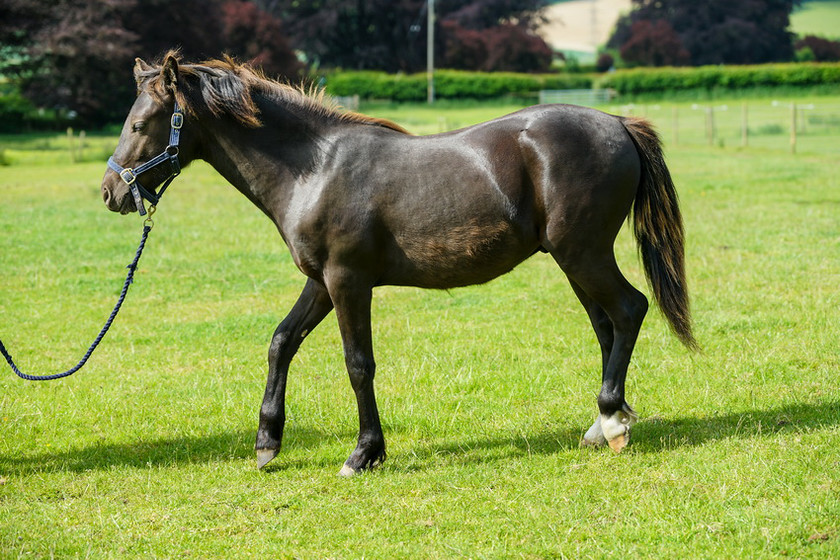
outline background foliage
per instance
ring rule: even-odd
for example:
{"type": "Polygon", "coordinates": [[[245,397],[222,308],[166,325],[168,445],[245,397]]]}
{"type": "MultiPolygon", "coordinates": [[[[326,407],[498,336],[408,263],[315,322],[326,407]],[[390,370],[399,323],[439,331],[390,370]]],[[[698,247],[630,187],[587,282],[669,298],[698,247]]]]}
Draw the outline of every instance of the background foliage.
{"type": "MultiPolygon", "coordinates": [[[[293,0],[263,0],[260,5],[287,23],[292,43],[321,65],[351,69],[374,69],[389,72],[416,72],[426,67],[427,25],[427,0],[319,0],[308,2],[293,0]]],[[[435,4],[436,26],[435,62],[439,67],[491,71],[495,70],[527,72],[548,70],[553,55],[544,40],[533,32],[541,20],[541,10],[548,0],[437,0],[435,4]]]]}
{"type": "MultiPolygon", "coordinates": [[[[491,73],[470,72],[451,70],[440,70],[435,73],[435,87],[436,97],[443,99],[487,99],[510,95],[531,95],[535,92],[544,89],[557,89],[588,88],[592,87],[592,77],[584,74],[530,74],[495,72],[491,73]]],[[[364,99],[389,99],[397,101],[421,101],[427,98],[427,74],[390,74],[383,72],[370,71],[350,72],[345,71],[328,75],[325,83],[328,93],[338,96],[358,95],[364,99]]]]}
{"type": "Polygon", "coordinates": [[[824,64],[784,64],[741,66],[705,66],[697,68],[640,68],[618,71],[606,75],[600,82],[600,86],[612,88],[623,94],[633,94],[653,92],[672,92],[684,90],[738,90],[743,88],[766,87],[801,87],[840,84],[840,63],[828,63],[824,64]]]}
{"type": "MultiPolygon", "coordinates": [[[[424,78],[414,74],[426,64],[426,0],[180,0],[6,0],[0,4],[0,130],[69,126],[89,128],[121,121],[134,95],[129,70],[136,55],[150,60],[176,45],[188,60],[200,60],[228,53],[261,67],[269,76],[317,81],[324,75],[331,93],[398,100],[423,100],[424,78]]],[[[542,89],[586,88],[600,82],[591,75],[571,75],[579,71],[598,72],[635,65],[670,66],[788,60],[823,62],[840,59],[840,41],[818,35],[824,27],[812,27],[794,43],[788,26],[790,10],[799,4],[798,0],[716,0],[711,2],[634,0],[634,10],[621,20],[611,41],[612,49],[600,54],[594,67],[582,69],[571,57],[554,79],[549,77],[553,53],[535,31],[542,21],[546,0],[436,0],[436,67],[465,71],[438,73],[438,97],[488,98],[497,95],[522,95],[525,88],[542,89]],[[504,71],[494,79],[485,73],[504,71]]],[[[819,71],[737,69],[716,73],[703,66],[694,74],[607,75],[602,82],[622,93],[674,87],[735,87],[740,83],[812,84],[819,71]]],[[[826,2],[807,2],[804,7],[821,19],[831,19],[826,2]]]]}
{"type": "Polygon", "coordinates": [[[633,10],[619,21],[608,46],[619,49],[625,61],[641,65],[657,66],[679,64],[703,65],[716,64],[750,64],[791,60],[793,53],[793,36],[789,29],[789,16],[794,7],[801,4],[801,0],[711,0],[700,2],[693,0],[633,0],[633,10]]]}
{"type": "MultiPolygon", "coordinates": [[[[136,56],[151,60],[177,45],[189,61],[217,57],[224,52],[261,67],[269,75],[296,81],[304,77],[305,61],[312,67],[368,69],[414,72],[426,65],[426,0],[326,0],[310,2],[284,1],[210,0],[8,0],[0,4],[0,75],[36,107],[47,109],[58,123],[73,121],[90,127],[121,120],[133,98],[133,84],[127,74],[136,56]]],[[[443,0],[438,2],[437,64],[453,68],[534,72],[549,70],[553,53],[534,32],[544,0],[443,0]]],[[[22,120],[20,111],[10,120],[22,120]]]]}
{"type": "Polygon", "coordinates": [[[129,72],[135,56],[150,59],[177,45],[188,58],[197,59],[219,56],[223,51],[258,63],[270,74],[297,75],[303,67],[283,38],[279,20],[259,9],[255,4],[242,0],[181,0],[174,2],[163,0],[9,0],[0,6],[0,41],[7,50],[0,72],[17,84],[24,95],[36,105],[66,113],[72,111],[80,123],[98,125],[122,120],[133,98],[134,88],[129,72]]]}

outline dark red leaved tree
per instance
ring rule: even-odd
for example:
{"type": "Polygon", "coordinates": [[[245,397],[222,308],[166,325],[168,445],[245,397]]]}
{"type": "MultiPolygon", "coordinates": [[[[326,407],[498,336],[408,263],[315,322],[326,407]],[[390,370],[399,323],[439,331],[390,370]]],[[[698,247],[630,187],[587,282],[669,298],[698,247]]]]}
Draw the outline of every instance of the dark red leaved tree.
{"type": "Polygon", "coordinates": [[[800,0],[633,0],[633,10],[620,20],[607,46],[620,49],[629,43],[638,63],[655,65],[657,60],[643,57],[646,51],[664,60],[661,52],[645,44],[657,35],[667,39],[672,46],[676,44],[659,22],[665,22],[677,36],[681,45],[689,54],[688,63],[694,65],[759,63],[790,60],[793,56],[793,36],[789,29],[789,16],[794,7],[800,4],[800,0]]]}
{"type": "Polygon", "coordinates": [[[620,52],[623,59],[629,63],[652,66],[674,66],[685,65],[690,62],[690,53],[686,50],[677,34],[668,22],[661,20],[653,21],[641,20],[632,25],[630,37],[621,47],[620,52]]]}
{"type": "Polygon", "coordinates": [[[818,62],[823,62],[840,61],[840,41],[834,41],[812,35],[808,35],[798,40],[795,44],[795,49],[798,51],[807,47],[814,56],[814,60],[818,62]]]}

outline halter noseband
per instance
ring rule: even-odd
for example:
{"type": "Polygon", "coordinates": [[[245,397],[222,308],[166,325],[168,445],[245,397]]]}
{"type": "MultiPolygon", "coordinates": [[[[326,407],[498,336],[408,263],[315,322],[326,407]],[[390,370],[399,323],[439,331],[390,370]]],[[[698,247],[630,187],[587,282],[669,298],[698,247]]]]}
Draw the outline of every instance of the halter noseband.
{"type": "Polygon", "coordinates": [[[124,168],[115,162],[113,156],[109,157],[108,164],[109,168],[115,171],[128,186],[133,197],[139,214],[143,216],[147,213],[142,200],[147,199],[153,209],[157,204],[168,186],[181,171],[180,163],[178,158],[180,133],[184,120],[184,115],[176,100],[170,122],[170,130],[169,145],[162,153],[136,168],[124,168]],[[141,185],[138,178],[141,174],[165,162],[170,162],[171,172],[169,176],[163,183],[157,194],[141,185]]]}

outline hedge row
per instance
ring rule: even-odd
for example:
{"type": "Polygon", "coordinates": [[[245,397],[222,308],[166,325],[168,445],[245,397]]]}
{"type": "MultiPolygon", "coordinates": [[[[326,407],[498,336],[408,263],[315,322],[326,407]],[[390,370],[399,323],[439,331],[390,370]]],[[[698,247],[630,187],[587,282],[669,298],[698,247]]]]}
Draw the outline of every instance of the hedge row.
{"type": "Polygon", "coordinates": [[[39,109],[29,100],[21,94],[19,88],[0,77],[0,133],[19,133],[25,131],[52,131],[61,130],[73,123],[67,112],[54,109],[39,109]]]}
{"type": "MultiPolygon", "coordinates": [[[[507,95],[518,95],[533,94],[543,89],[587,89],[592,87],[593,81],[590,76],[575,74],[533,74],[468,72],[449,70],[435,71],[435,98],[446,99],[468,98],[475,99],[495,98],[507,95]]],[[[343,71],[330,74],[326,78],[326,91],[332,96],[347,96],[358,95],[364,99],[389,99],[397,101],[423,101],[427,99],[427,77],[425,73],[417,74],[391,74],[373,71],[343,71]]]]}
{"type": "Polygon", "coordinates": [[[622,94],[633,94],[698,89],[710,90],[721,89],[737,90],[742,88],[790,86],[797,87],[831,84],[840,84],[840,63],[798,63],[748,66],[714,66],[669,68],[645,68],[617,71],[606,76],[600,82],[600,87],[611,88],[622,94]]]}

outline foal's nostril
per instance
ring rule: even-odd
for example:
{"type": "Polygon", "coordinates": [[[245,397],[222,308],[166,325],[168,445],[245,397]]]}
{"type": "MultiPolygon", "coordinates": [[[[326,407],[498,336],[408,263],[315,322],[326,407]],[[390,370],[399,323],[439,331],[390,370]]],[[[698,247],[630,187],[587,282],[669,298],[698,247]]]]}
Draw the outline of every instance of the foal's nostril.
{"type": "Polygon", "coordinates": [[[110,203],[111,199],[111,191],[103,186],[101,189],[103,199],[105,204],[107,205],[110,203]]]}

